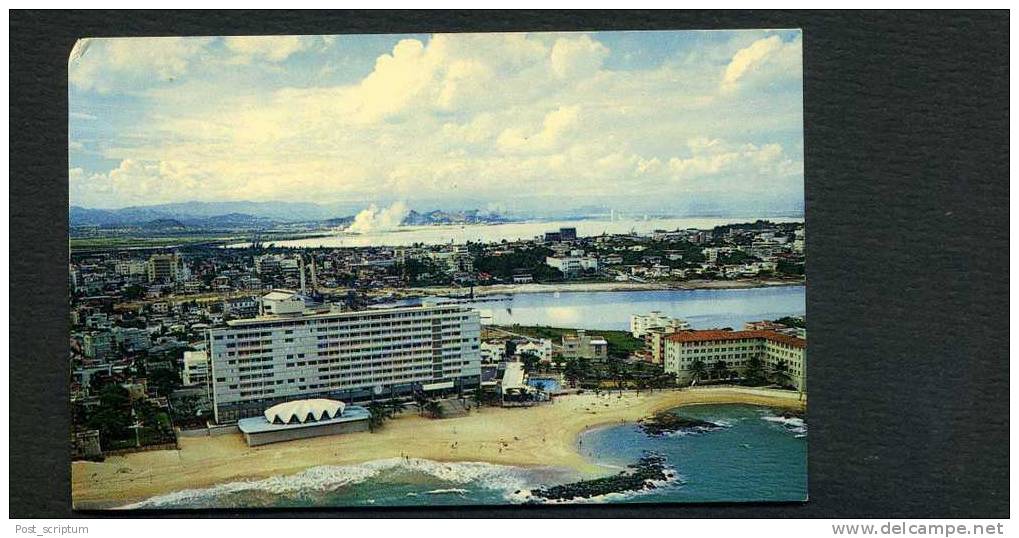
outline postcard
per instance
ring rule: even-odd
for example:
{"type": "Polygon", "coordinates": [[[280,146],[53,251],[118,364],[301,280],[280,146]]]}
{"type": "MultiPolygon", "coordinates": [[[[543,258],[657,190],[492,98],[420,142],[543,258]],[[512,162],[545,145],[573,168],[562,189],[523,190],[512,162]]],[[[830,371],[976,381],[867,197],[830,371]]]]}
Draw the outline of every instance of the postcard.
{"type": "Polygon", "coordinates": [[[81,38],[69,56],[69,245],[72,497],[76,509],[170,509],[616,503],[790,502],[807,500],[807,360],[803,139],[802,34],[794,29],[768,30],[81,38]]]}

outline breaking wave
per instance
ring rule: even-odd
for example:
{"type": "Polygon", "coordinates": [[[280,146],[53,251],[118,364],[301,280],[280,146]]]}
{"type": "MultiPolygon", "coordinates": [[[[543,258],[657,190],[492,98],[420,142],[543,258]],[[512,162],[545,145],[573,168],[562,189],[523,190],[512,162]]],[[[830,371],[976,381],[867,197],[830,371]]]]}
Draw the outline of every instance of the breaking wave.
{"type": "Polygon", "coordinates": [[[805,435],[807,431],[806,421],[802,418],[794,417],[786,417],[769,415],[761,417],[765,421],[781,425],[791,432],[799,435],[805,435]]]}
{"type": "MultiPolygon", "coordinates": [[[[424,475],[457,486],[464,485],[503,492],[507,497],[512,492],[536,486],[539,480],[540,470],[478,462],[446,463],[423,459],[390,458],[353,465],[337,466],[318,466],[290,475],[274,476],[266,479],[230,482],[206,488],[182,490],[154,497],[121,507],[125,509],[219,507],[227,497],[238,494],[257,494],[277,496],[301,496],[317,493],[325,493],[379,478],[381,474],[390,477],[402,475],[424,475]]],[[[458,487],[427,490],[423,494],[466,494],[468,490],[458,487]]]]}

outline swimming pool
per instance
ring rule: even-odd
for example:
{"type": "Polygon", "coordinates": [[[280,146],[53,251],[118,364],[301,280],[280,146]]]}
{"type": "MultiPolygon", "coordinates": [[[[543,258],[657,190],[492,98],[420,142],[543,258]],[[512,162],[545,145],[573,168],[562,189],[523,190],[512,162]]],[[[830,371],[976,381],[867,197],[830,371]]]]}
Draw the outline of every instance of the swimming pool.
{"type": "Polygon", "coordinates": [[[559,392],[560,388],[561,388],[557,379],[553,378],[532,378],[534,377],[528,379],[527,383],[531,386],[549,393],[554,393],[559,392]]]}

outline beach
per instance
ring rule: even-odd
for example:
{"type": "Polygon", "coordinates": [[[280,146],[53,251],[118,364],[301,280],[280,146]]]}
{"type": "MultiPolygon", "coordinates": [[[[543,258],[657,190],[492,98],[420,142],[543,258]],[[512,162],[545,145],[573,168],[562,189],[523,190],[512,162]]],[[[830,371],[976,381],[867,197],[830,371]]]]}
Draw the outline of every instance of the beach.
{"type": "Polygon", "coordinates": [[[637,421],[663,410],[687,405],[737,403],[803,410],[805,403],[796,392],[733,387],[707,387],[669,391],[586,394],[557,397],[554,402],[530,408],[485,407],[464,417],[436,420],[421,417],[411,410],[391,420],[376,432],[323,437],[248,448],[240,434],[180,438],[180,450],[149,451],[110,457],[103,462],[73,462],[72,467],[72,498],[76,509],[114,508],[161,494],[235,481],[252,480],[294,473],[316,466],[353,464],[383,459],[404,457],[446,462],[481,462],[528,467],[551,466],[568,468],[590,478],[612,472],[579,454],[576,440],[583,431],[603,425],[637,421]]]}

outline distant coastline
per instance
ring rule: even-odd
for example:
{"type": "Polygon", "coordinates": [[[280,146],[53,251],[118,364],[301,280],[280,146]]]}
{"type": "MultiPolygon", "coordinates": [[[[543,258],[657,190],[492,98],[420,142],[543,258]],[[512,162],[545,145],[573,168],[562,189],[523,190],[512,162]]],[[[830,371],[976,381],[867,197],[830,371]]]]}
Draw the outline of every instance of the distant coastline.
{"type": "MultiPolygon", "coordinates": [[[[771,279],[754,278],[731,280],[698,280],[667,282],[569,282],[513,284],[498,284],[473,287],[474,297],[536,293],[606,292],[688,290],[713,289],[746,289],[785,286],[801,286],[806,284],[805,279],[771,279]]],[[[469,287],[432,287],[399,288],[391,291],[402,296],[440,295],[447,296],[467,296],[470,292],[469,287]]]]}

